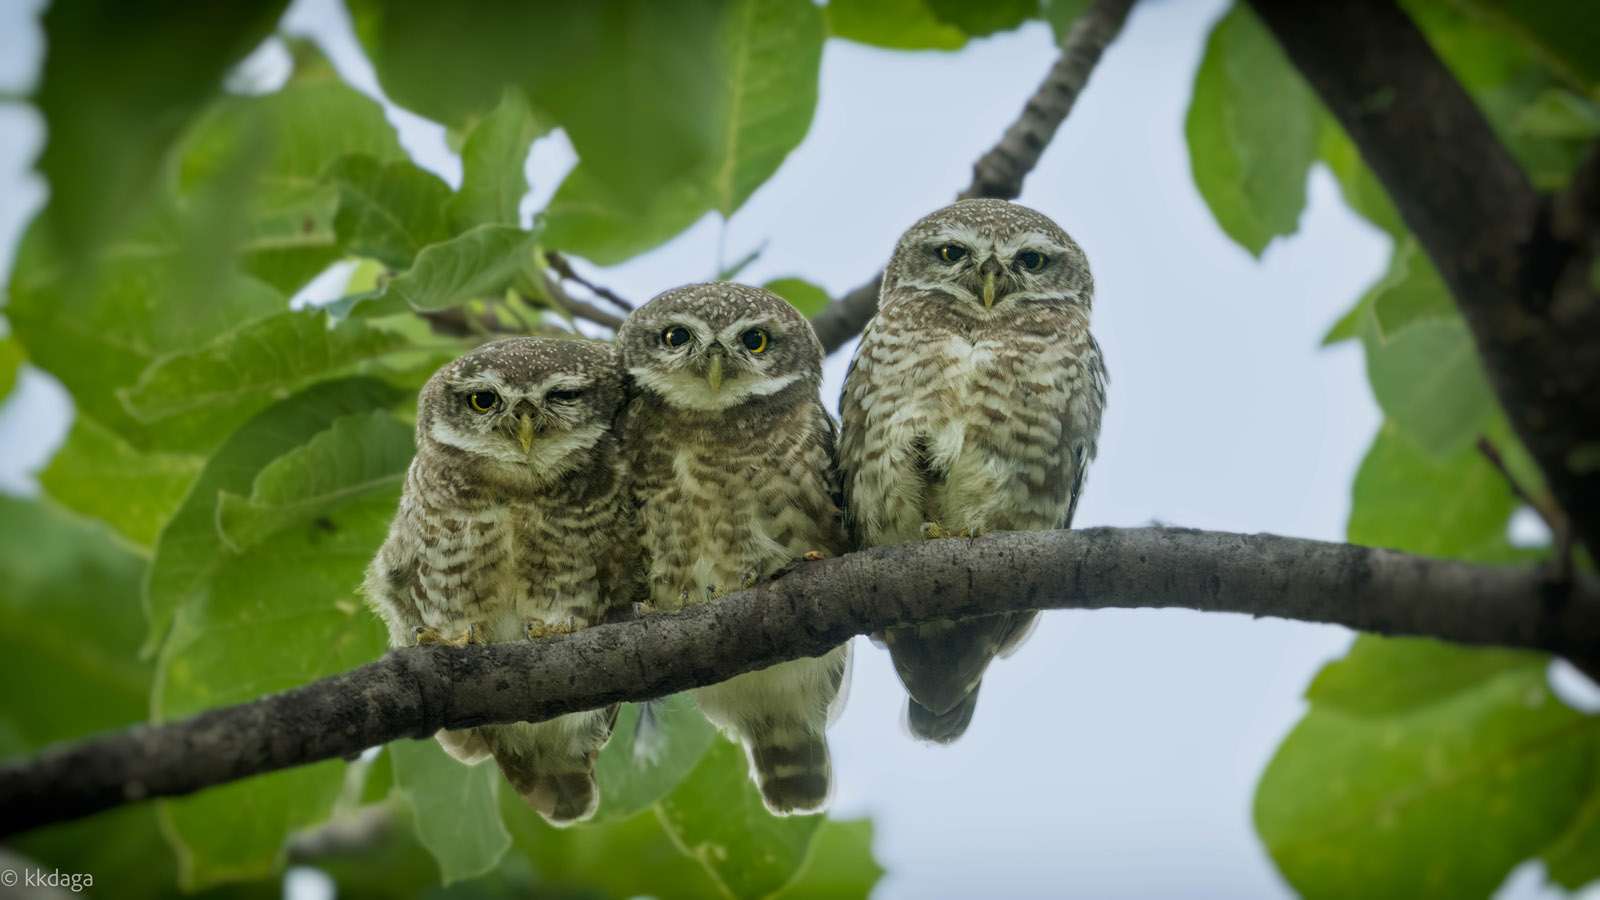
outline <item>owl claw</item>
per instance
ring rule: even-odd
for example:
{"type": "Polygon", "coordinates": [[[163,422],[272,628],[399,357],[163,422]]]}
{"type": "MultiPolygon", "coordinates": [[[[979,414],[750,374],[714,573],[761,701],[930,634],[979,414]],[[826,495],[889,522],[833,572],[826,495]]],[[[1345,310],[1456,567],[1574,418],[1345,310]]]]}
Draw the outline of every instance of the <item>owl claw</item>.
{"type": "Polygon", "coordinates": [[[808,562],[820,561],[826,558],[825,552],[821,550],[811,550],[803,554],[802,559],[808,562]]]}
{"type": "Polygon", "coordinates": [[[434,628],[419,626],[413,629],[414,644],[435,643],[450,646],[464,646],[468,644],[479,643],[474,626],[469,625],[467,629],[459,636],[453,639],[444,637],[434,628]]]}
{"type": "Polygon", "coordinates": [[[716,585],[708,585],[705,589],[705,601],[710,602],[722,596],[722,592],[719,591],[716,585]]]}
{"type": "Polygon", "coordinates": [[[920,529],[920,535],[923,540],[934,540],[945,539],[956,536],[938,523],[934,522],[924,522],[920,529]]]}
{"type": "Polygon", "coordinates": [[[756,586],[757,582],[757,575],[754,571],[744,573],[741,582],[741,590],[747,590],[756,586]]]}
{"type": "Polygon", "coordinates": [[[535,620],[526,622],[524,626],[524,632],[525,638],[530,640],[541,639],[548,636],[551,632],[544,622],[535,620]]]}
{"type": "Polygon", "coordinates": [[[971,525],[967,530],[966,536],[970,539],[975,539],[984,535],[986,531],[982,526],[976,525],[971,525]]]}

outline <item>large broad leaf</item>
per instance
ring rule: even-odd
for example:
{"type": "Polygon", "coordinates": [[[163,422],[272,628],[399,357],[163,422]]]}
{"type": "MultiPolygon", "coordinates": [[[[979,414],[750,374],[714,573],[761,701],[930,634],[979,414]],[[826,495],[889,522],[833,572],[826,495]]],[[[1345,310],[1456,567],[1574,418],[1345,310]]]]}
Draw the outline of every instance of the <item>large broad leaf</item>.
{"type": "Polygon", "coordinates": [[[20,369],[26,358],[22,345],[15,335],[8,334],[0,343],[0,401],[5,401],[15,384],[20,369]]]}
{"type": "Polygon", "coordinates": [[[994,0],[984,3],[972,3],[967,0],[924,0],[931,12],[940,20],[958,28],[969,36],[980,37],[1017,28],[1024,22],[1040,14],[1040,0],[994,0]]]}
{"type": "Polygon", "coordinates": [[[447,755],[434,739],[395,741],[386,750],[392,757],[395,790],[410,808],[417,839],[437,861],[443,885],[482,875],[494,868],[511,845],[511,837],[503,822],[498,797],[502,775],[492,760],[468,767],[447,755]]]}
{"type": "Polygon", "coordinates": [[[630,189],[604,177],[603,171],[580,149],[581,162],[559,189],[546,212],[546,243],[604,264],[615,263],[661,243],[699,219],[709,209],[729,216],[772,174],[807,132],[814,112],[823,36],[822,13],[807,0],[729,0],[721,10],[712,57],[724,76],[715,95],[715,112],[706,136],[707,152],[700,162],[645,190],[630,189]]]}
{"type": "Polygon", "coordinates": [[[1587,884],[1600,878],[1600,759],[1597,759],[1590,790],[1581,808],[1565,832],[1540,854],[1546,862],[1548,879],[1574,892],[1587,884]]]}
{"type": "Polygon", "coordinates": [[[778,895],[786,900],[865,900],[885,872],[872,855],[873,825],[870,819],[846,821],[826,820],[817,831],[808,861],[798,877],[778,895]]]}
{"type": "Polygon", "coordinates": [[[1456,309],[1450,294],[1432,263],[1413,236],[1407,234],[1396,245],[1388,272],[1372,290],[1370,300],[1379,338],[1385,340],[1393,338],[1404,328],[1415,321],[1427,319],[1456,319],[1456,309]]]}
{"type": "Polygon", "coordinates": [[[196,410],[212,410],[240,422],[267,402],[313,380],[337,374],[357,364],[406,348],[406,339],[358,320],[346,320],[330,327],[326,314],[319,309],[284,313],[241,326],[196,349],[166,356],[146,370],[135,385],[121,392],[125,405],[137,418],[149,422],[196,410]]]}
{"type": "Polygon", "coordinates": [[[272,461],[258,473],[248,497],[226,491],[219,492],[216,525],[226,545],[233,551],[249,547],[285,527],[311,521],[333,509],[374,494],[390,495],[402,484],[415,450],[412,426],[395,419],[386,409],[336,419],[330,428],[272,461]]]}
{"type": "Polygon", "coordinates": [[[678,786],[694,769],[716,738],[716,731],[688,696],[679,694],[654,703],[641,731],[641,705],[627,703],[620,714],[611,739],[597,761],[596,774],[602,801],[593,821],[599,822],[628,818],[646,809],[678,786]]]}
{"type": "Polygon", "coordinates": [[[0,578],[7,587],[0,594],[0,678],[14,687],[0,713],[0,756],[34,751],[48,744],[144,720],[151,668],[137,659],[139,620],[138,587],[144,561],[117,544],[107,528],[71,517],[46,502],[28,502],[0,495],[0,578]]]}
{"type": "Polygon", "coordinates": [[[1481,19],[1488,25],[1516,36],[1537,50],[1547,63],[1567,79],[1592,95],[1600,95],[1600,56],[1594,49],[1600,45],[1600,20],[1591,4],[1583,0],[1542,0],[1538,3],[1516,2],[1512,0],[1467,0],[1459,5],[1481,19]]]}
{"type": "Polygon", "coordinates": [[[776,892],[792,881],[805,862],[824,816],[820,815],[776,817],[767,811],[749,774],[744,751],[732,742],[722,738],[713,744],[690,775],[657,806],[662,824],[686,853],[698,861],[731,898],[761,898],[776,892]]]}
{"type": "Polygon", "coordinates": [[[39,478],[47,494],[71,510],[105,521],[132,542],[143,547],[152,547],[160,530],[182,500],[187,489],[204,465],[205,456],[157,451],[141,452],[86,412],[77,413],[66,441],[39,478]]]}
{"type": "Polygon", "coordinates": [[[1229,236],[1258,257],[1273,237],[1294,233],[1304,204],[1308,170],[1317,153],[1320,134],[1320,106],[1273,38],[1245,4],[1239,3],[1213,28],[1198,75],[1186,123],[1192,173],[1197,187],[1218,223],[1229,236]]]}
{"type": "Polygon", "coordinates": [[[467,131],[461,151],[463,174],[461,187],[446,205],[451,228],[460,231],[482,224],[519,225],[519,204],[529,189],[525,169],[532,142],[544,130],[532,114],[525,97],[519,90],[507,90],[496,109],[467,131]]]}
{"type": "Polygon", "coordinates": [[[1362,158],[1359,151],[1336,120],[1324,114],[1319,151],[1320,157],[1331,169],[1338,181],[1347,204],[1370,222],[1398,239],[1408,231],[1386,190],[1362,158]]]}
{"type": "Polygon", "coordinates": [[[1313,708],[1284,742],[1260,781],[1255,808],[1256,824],[1269,851],[1288,881],[1305,897],[1487,897],[1519,862],[1550,845],[1572,824],[1587,796],[1573,786],[1590,784],[1600,744],[1600,719],[1582,716],[1558,702],[1545,683],[1545,659],[1529,653],[1520,663],[1442,660],[1450,655],[1475,656],[1481,651],[1395,640],[1390,647],[1370,646],[1329,667],[1321,681],[1338,681],[1340,689],[1325,703],[1313,693],[1313,708]],[[1427,653],[1439,667],[1432,669],[1404,656],[1427,653]],[[1374,703],[1363,695],[1400,696],[1405,703],[1374,703]],[[1354,701],[1356,713],[1339,705],[1354,701]]]}
{"type": "Polygon", "coordinates": [[[1507,538],[1510,517],[1518,505],[1503,476],[1475,447],[1462,447],[1446,458],[1437,459],[1419,450],[1391,424],[1384,425],[1356,475],[1348,537],[1352,542],[1434,556],[1498,560],[1511,558],[1514,552],[1507,538]]]}
{"type": "Polygon", "coordinates": [[[172,203],[150,212],[137,229],[110,245],[93,267],[74,268],[53,251],[48,237],[36,223],[23,238],[11,284],[7,315],[32,362],[57,377],[72,394],[78,407],[139,449],[203,451],[217,445],[232,425],[212,420],[209,411],[175,418],[154,429],[128,415],[115,395],[116,389],[133,383],[154,360],[165,354],[187,350],[247,321],[285,310],[285,297],[260,281],[229,272],[218,275],[214,283],[205,283],[185,258],[185,237],[195,231],[172,203]]]}
{"type": "Polygon", "coordinates": [[[358,308],[366,315],[384,315],[409,310],[439,310],[451,308],[467,301],[501,293],[515,276],[533,264],[532,253],[537,235],[511,226],[483,225],[474,228],[453,239],[427,247],[418,256],[412,268],[388,281],[383,289],[371,300],[363,300],[358,308]]]}
{"type": "Polygon", "coordinates": [[[144,589],[144,602],[150,627],[145,650],[154,650],[165,639],[177,610],[203,591],[224,559],[225,547],[214,525],[219,492],[249,493],[259,472],[276,458],[302,445],[343,417],[389,406],[397,399],[397,392],[380,382],[362,378],[321,383],[264,411],[240,428],[214,453],[158,539],[144,589]]]}
{"type": "MultiPolygon", "coordinates": [[[[282,529],[242,553],[213,555],[205,579],[178,612],[161,654],[152,705],[159,719],[170,720],[288,689],[353,668],[380,656],[388,644],[382,626],[357,595],[365,568],[384,539],[399,497],[399,486],[329,510],[310,521],[282,529]]],[[[335,760],[239,781],[191,797],[162,802],[163,829],[179,857],[182,883],[187,886],[261,878],[283,866],[291,832],[327,818],[341,789],[345,763],[335,760]]],[[[303,395],[263,414],[288,430],[326,415],[331,403],[324,395],[303,395]]]]}
{"type": "Polygon", "coordinates": [[[340,204],[333,224],[340,246],[349,254],[373,258],[396,269],[408,268],[422,248],[450,237],[444,209],[452,193],[444,180],[408,161],[381,162],[364,154],[353,154],[337,159],[328,172],[340,189],[340,204]]]}
{"type": "Polygon", "coordinates": [[[221,89],[224,72],[266,38],[287,4],[284,0],[257,0],[223,5],[197,0],[159,4],[113,0],[64,0],[52,3],[42,19],[49,48],[37,100],[50,136],[38,165],[50,183],[50,203],[46,216],[65,256],[78,263],[119,232],[150,193],[171,150],[186,125],[221,89]]]}
{"type": "Polygon", "coordinates": [[[781,278],[769,282],[762,286],[781,297],[808,318],[825,309],[832,300],[824,289],[800,278],[781,278]]]}
{"type": "Polygon", "coordinates": [[[310,81],[293,83],[276,93],[258,97],[234,97],[210,116],[184,150],[181,182],[186,193],[217,177],[224,161],[241,153],[242,146],[262,144],[267,155],[252,191],[243,263],[247,270],[288,294],[297,290],[341,255],[333,225],[340,198],[339,187],[326,176],[330,165],[347,154],[364,154],[384,163],[407,159],[379,104],[340,82],[310,81]]]}
{"type": "Polygon", "coordinates": [[[1387,418],[1403,436],[1440,460],[1470,444],[1496,414],[1497,404],[1486,380],[1471,333],[1459,315],[1415,319],[1388,336],[1380,335],[1375,322],[1363,331],[1368,376],[1376,398],[1387,418]]]}
{"type": "Polygon", "coordinates": [[[939,18],[930,7],[927,0],[831,0],[825,8],[830,35],[861,43],[897,49],[959,49],[967,42],[967,34],[962,29],[939,18]]]}

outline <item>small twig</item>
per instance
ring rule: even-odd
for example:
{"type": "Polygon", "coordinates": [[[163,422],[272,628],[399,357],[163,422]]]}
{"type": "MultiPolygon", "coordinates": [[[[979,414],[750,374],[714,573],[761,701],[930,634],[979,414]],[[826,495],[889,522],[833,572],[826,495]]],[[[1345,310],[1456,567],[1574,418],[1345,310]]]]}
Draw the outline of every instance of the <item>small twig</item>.
{"type": "Polygon", "coordinates": [[[583,286],[597,297],[605,299],[626,314],[635,309],[631,303],[607,288],[593,283],[576,272],[565,258],[558,251],[546,251],[546,258],[551,268],[564,280],[573,281],[583,286]]]}
{"type": "Polygon", "coordinates": [[[583,319],[615,331],[619,329],[624,322],[623,318],[600,309],[589,303],[576,299],[566,292],[558,280],[550,277],[548,272],[542,273],[545,291],[553,303],[560,309],[575,318],[583,319]]]}
{"type": "Polygon", "coordinates": [[[1476,443],[1477,449],[1500,473],[1514,495],[1538,514],[1553,536],[1551,567],[1552,581],[1563,584],[1570,582],[1572,574],[1572,550],[1573,540],[1570,522],[1565,513],[1548,493],[1537,498],[1527,491],[1509,469],[1497,447],[1485,436],[1480,435],[1476,443]]]}

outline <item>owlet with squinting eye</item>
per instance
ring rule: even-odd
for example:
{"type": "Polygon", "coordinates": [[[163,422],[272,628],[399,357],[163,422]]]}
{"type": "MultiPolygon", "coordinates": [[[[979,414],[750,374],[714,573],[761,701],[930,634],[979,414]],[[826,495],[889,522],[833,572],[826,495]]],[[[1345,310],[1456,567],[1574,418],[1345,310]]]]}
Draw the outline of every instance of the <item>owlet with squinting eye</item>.
{"type": "MultiPolygon", "coordinates": [[[[685,286],[665,293],[633,312],[617,336],[630,382],[630,398],[620,425],[638,513],[653,608],[668,611],[754,585],[800,556],[842,553],[845,542],[835,496],[834,425],[818,398],[823,351],[809,323],[785,301],[766,290],[729,283],[685,286]]],[[[817,810],[825,804],[831,788],[831,764],[824,730],[841,708],[849,661],[847,643],[820,657],[787,662],[693,691],[710,721],[736,734],[745,746],[753,776],[770,811],[780,814],[817,810]]]]}
{"type": "MultiPolygon", "coordinates": [[[[417,420],[417,450],[388,539],[368,570],[364,591],[389,627],[392,645],[519,641],[568,632],[618,617],[640,599],[636,544],[627,504],[622,460],[612,427],[623,402],[622,373],[613,346],[581,340],[516,338],[485,344],[439,370],[420,391],[417,420]]],[[[443,747],[462,762],[476,763],[491,755],[521,797],[554,825],[592,816],[600,799],[594,775],[595,759],[609,737],[619,709],[614,705],[606,709],[572,714],[544,722],[495,725],[437,733],[443,747]]]]}
{"type": "MultiPolygon", "coordinates": [[[[840,465],[852,544],[860,548],[999,531],[1051,530],[1070,527],[1090,461],[1095,457],[1108,376],[1089,326],[1093,285],[1084,253],[1054,221],[1032,210],[1003,200],[965,200],[926,216],[901,237],[884,276],[878,311],[866,328],[847,377],[841,403],[840,465]]],[[[981,680],[990,661],[1017,648],[1037,615],[1029,611],[900,626],[880,634],[909,693],[908,724],[914,736],[946,744],[960,736],[971,721],[981,680]]]]}

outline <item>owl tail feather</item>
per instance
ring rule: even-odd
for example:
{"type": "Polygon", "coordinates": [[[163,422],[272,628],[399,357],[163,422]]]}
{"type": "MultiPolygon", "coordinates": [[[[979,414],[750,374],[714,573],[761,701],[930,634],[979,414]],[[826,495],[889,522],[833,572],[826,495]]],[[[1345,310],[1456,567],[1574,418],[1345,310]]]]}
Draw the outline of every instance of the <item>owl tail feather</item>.
{"type": "Polygon", "coordinates": [[[796,730],[772,732],[747,745],[751,767],[766,806],[773,815],[816,812],[826,805],[831,789],[831,760],[825,737],[796,730]]]}
{"type": "Polygon", "coordinates": [[[907,714],[907,725],[912,735],[919,739],[940,744],[949,744],[962,736],[969,726],[976,706],[980,681],[961,701],[944,713],[936,713],[920,704],[914,699],[908,697],[907,714]]]}
{"type": "Polygon", "coordinates": [[[564,826],[590,818],[599,806],[599,792],[592,759],[535,759],[503,752],[495,757],[502,772],[519,796],[552,825],[564,826]]]}

